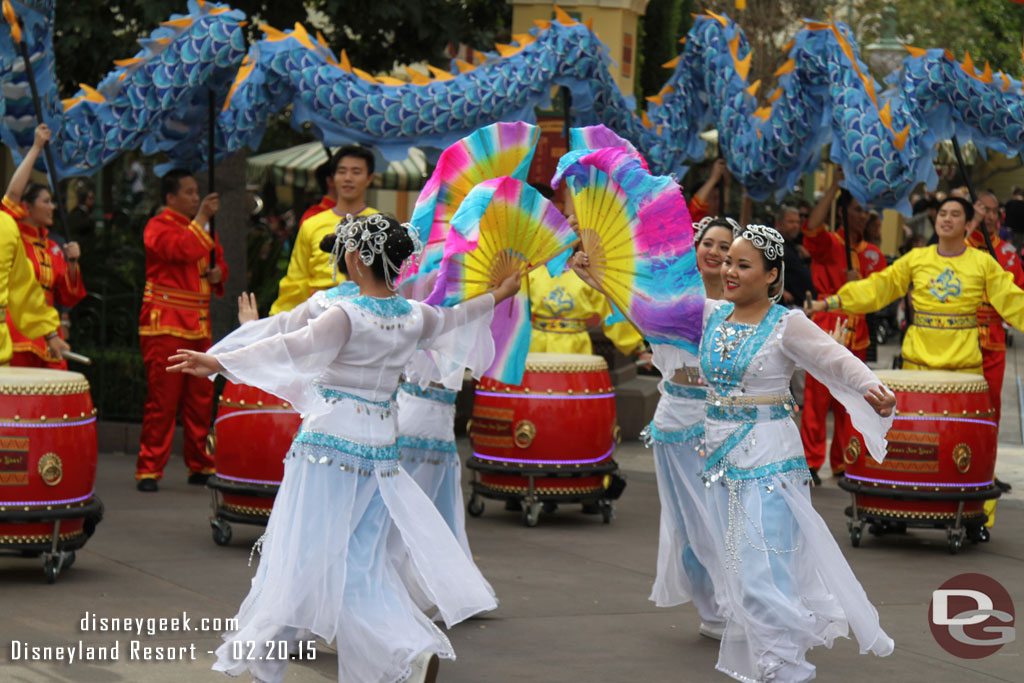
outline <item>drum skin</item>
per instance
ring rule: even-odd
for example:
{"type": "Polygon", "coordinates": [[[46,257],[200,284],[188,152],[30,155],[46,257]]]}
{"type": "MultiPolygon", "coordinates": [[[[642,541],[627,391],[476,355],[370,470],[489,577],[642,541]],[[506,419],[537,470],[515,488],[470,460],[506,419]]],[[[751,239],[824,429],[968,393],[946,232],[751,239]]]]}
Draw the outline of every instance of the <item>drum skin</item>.
{"type": "MultiPolygon", "coordinates": [[[[897,397],[897,407],[893,427],[887,435],[888,453],[884,463],[878,463],[866,452],[862,436],[854,430],[843,450],[847,477],[863,486],[876,489],[879,495],[855,494],[859,512],[918,521],[949,521],[955,518],[958,505],[958,493],[978,491],[989,487],[993,481],[998,431],[985,380],[981,375],[936,371],[883,370],[875,373],[897,397]],[[945,500],[898,500],[892,497],[907,491],[949,494],[945,500]]],[[[964,502],[963,519],[984,517],[983,500],[964,502]]]]}
{"type": "Polygon", "coordinates": [[[531,353],[527,358],[525,374],[521,386],[511,386],[484,377],[476,388],[470,435],[475,458],[487,468],[480,468],[479,483],[503,493],[527,493],[528,479],[514,472],[521,467],[549,469],[563,476],[534,479],[535,492],[541,495],[583,495],[604,489],[604,475],[586,476],[587,470],[610,462],[618,436],[613,388],[604,358],[588,355],[531,353]]]}
{"type": "MultiPolygon", "coordinates": [[[[53,521],[20,523],[4,522],[4,511],[64,511],[84,507],[93,500],[97,460],[96,412],[91,399],[88,381],[79,373],[47,369],[0,367],[0,549],[10,545],[50,544],[54,527],[53,521]]],[[[60,540],[69,540],[83,535],[83,517],[60,520],[60,540]]]]}
{"type": "MultiPolygon", "coordinates": [[[[228,382],[220,398],[215,426],[216,439],[215,458],[216,471],[219,478],[260,489],[276,489],[283,476],[283,461],[302,422],[301,416],[280,398],[256,388],[228,382]]],[[[237,513],[268,516],[273,505],[273,497],[246,496],[235,493],[222,492],[224,507],[237,513]]]]}

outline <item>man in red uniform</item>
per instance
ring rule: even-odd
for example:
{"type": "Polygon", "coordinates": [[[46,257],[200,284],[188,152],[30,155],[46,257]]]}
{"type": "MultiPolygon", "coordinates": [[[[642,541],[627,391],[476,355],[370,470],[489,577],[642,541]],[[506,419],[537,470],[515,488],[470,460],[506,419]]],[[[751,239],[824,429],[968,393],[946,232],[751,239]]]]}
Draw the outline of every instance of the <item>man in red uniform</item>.
{"type": "MultiPolygon", "coordinates": [[[[1006,360],[1006,338],[1002,319],[986,299],[977,311],[980,343],[983,359],[983,372],[989,387],[990,399],[995,411],[995,419],[998,425],[1001,413],[1001,396],[1006,360]]],[[[1024,288],[1024,271],[1021,266],[1020,258],[1013,244],[1002,240],[998,237],[999,221],[999,202],[995,196],[987,192],[978,194],[975,217],[966,242],[972,246],[987,251],[982,229],[988,231],[995,254],[995,258],[1004,269],[1012,273],[1016,286],[1024,288]]]]}
{"type": "MultiPolygon", "coordinates": [[[[839,199],[840,215],[845,204],[851,239],[851,270],[847,270],[845,241],[842,231],[830,232],[825,229],[825,219],[838,192],[841,174],[837,173],[832,185],[811,212],[804,227],[803,244],[810,254],[812,282],[819,297],[831,296],[847,281],[859,279],[886,267],[886,262],[879,249],[862,238],[868,214],[860,204],[844,191],[839,199]]],[[[833,474],[840,474],[846,467],[843,459],[844,437],[851,427],[845,409],[831,395],[826,387],[808,373],[800,429],[806,457],[814,483],[819,484],[818,470],[824,465],[825,455],[827,412],[832,409],[834,421],[833,440],[828,454],[833,474]]],[[[864,316],[833,312],[824,312],[813,315],[814,322],[829,334],[841,320],[848,330],[847,346],[859,359],[864,360],[870,339],[864,316]]]]}
{"type": "Polygon", "coordinates": [[[189,471],[188,483],[202,485],[214,471],[214,463],[205,446],[210,424],[214,390],[211,382],[186,375],[166,372],[168,358],[179,349],[206,350],[211,344],[209,306],[211,293],[222,296],[227,273],[220,244],[209,235],[207,224],[219,207],[217,194],[210,194],[200,202],[196,180],[186,171],[172,170],[161,179],[161,195],[165,209],[147,223],[143,235],[146,257],[146,282],[138,332],[148,381],[136,478],[139,491],[155,491],[169,457],[176,416],[180,408],[185,437],[184,458],[189,471]],[[210,266],[211,250],[215,252],[215,266],[210,266]]]}
{"type": "Polygon", "coordinates": [[[323,196],[319,202],[306,209],[301,218],[300,225],[309,218],[323,212],[331,209],[336,206],[333,170],[330,158],[315,169],[315,178],[323,196]]]}

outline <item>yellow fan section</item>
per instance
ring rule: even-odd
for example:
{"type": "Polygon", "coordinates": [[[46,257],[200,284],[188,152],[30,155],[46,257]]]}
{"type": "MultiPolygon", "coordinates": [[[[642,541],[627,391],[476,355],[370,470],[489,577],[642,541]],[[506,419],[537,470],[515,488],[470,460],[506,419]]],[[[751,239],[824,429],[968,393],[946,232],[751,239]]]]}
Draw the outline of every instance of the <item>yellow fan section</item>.
{"type": "Polygon", "coordinates": [[[472,251],[454,256],[462,264],[466,298],[480,295],[496,287],[509,276],[518,272],[525,277],[530,270],[546,263],[564,250],[564,244],[560,242],[552,231],[541,223],[540,217],[544,215],[545,203],[538,194],[532,206],[513,205],[499,201],[492,202],[480,217],[478,246],[472,251]]]}
{"type": "Polygon", "coordinates": [[[580,230],[581,248],[589,257],[589,272],[621,310],[626,307],[634,287],[636,254],[633,238],[633,224],[621,199],[617,194],[610,178],[600,170],[592,169],[590,182],[578,191],[573,191],[572,199],[580,230]]]}
{"type": "Polygon", "coordinates": [[[448,183],[448,193],[445,199],[445,210],[446,214],[443,218],[445,223],[449,223],[462,201],[474,187],[485,181],[504,176],[511,176],[522,162],[526,154],[530,152],[530,148],[511,148],[498,150],[486,157],[477,159],[460,174],[448,183]]]}

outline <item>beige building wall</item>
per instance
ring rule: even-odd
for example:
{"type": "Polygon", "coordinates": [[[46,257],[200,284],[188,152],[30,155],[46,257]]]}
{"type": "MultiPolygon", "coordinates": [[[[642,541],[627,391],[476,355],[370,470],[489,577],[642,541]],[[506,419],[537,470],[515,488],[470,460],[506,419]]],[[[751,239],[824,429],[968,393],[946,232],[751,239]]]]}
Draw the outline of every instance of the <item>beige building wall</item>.
{"type": "Polygon", "coordinates": [[[614,63],[611,67],[611,71],[621,91],[627,95],[633,93],[637,66],[637,36],[638,18],[644,14],[649,0],[592,0],[588,2],[565,0],[555,3],[540,3],[533,0],[509,0],[513,6],[512,33],[524,33],[535,27],[534,20],[550,20],[554,18],[554,4],[582,23],[592,19],[592,27],[599,37],[609,47],[609,54],[614,63]]]}

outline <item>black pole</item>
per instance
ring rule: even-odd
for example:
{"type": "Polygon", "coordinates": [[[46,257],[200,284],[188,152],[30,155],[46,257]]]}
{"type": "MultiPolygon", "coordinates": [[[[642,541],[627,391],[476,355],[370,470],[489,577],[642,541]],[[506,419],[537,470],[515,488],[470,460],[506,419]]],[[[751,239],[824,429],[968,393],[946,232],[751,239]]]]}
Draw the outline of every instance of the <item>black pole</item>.
{"type": "MultiPolygon", "coordinates": [[[[62,231],[66,242],[70,242],[71,238],[68,228],[68,222],[66,210],[61,192],[58,178],[56,174],[56,167],[49,141],[44,145],[44,154],[53,194],[55,198],[61,223],[62,231]]],[[[43,123],[42,108],[28,50],[27,42],[23,39],[19,43],[24,65],[32,96],[37,121],[37,125],[43,123]]]]}
{"type": "MultiPolygon", "coordinates": [[[[724,173],[720,178],[717,184],[717,188],[719,193],[718,212],[718,216],[722,217],[726,216],[724,189],[724,173]]],[[[721,134],[719,134],[717,149],[717,158],[724,160],[724,156],[722,142],[721,134]]]]}
{"type": "Polygon", "coordinates": [[[571,93],[568,87],[563,86],[561,90],[564,108],[563,115],[564,122],[563,129],[563,137],[567,140],[569,139],[570,131],[572,124],[571,112],[572,98],[571,93]]]}
{"type": "MultiPolygon", "coordinates": [[[[216,100],[214,91],[211,87],[208,92],[209,96],[208,101],[208,193],[213,193],[215,190],[215,135],[216,113],[216,100]]],[[[210,231],[209,232],[211,239],[215,240],[215,216],[212,215],[209,220],[210,231]]],[[[216,267],[215,252],[215,248],[210,250],[209,262],[210,268],[216,267]]]]}
{"type": "MultiPolygon", "coordinates": [[[[951,139],[958,166],[961,174],[968,189],[972,204],[977,204],[977,196],[966,170],[961,151],[956,134],[951,139]]],[[[995,258],[995,251],[986,227],[982,220],[981,230],[986,247],[990,254],[995,258]]]]}
{"type": "Polygon", "coordinates": [[[852,250],[850,233],[850,229],[848,221],[848,206],[844,204],[841,208],[841,212],[844,232],[844,240],[847,270],[853,270],[852,259],[852,250]]]}

